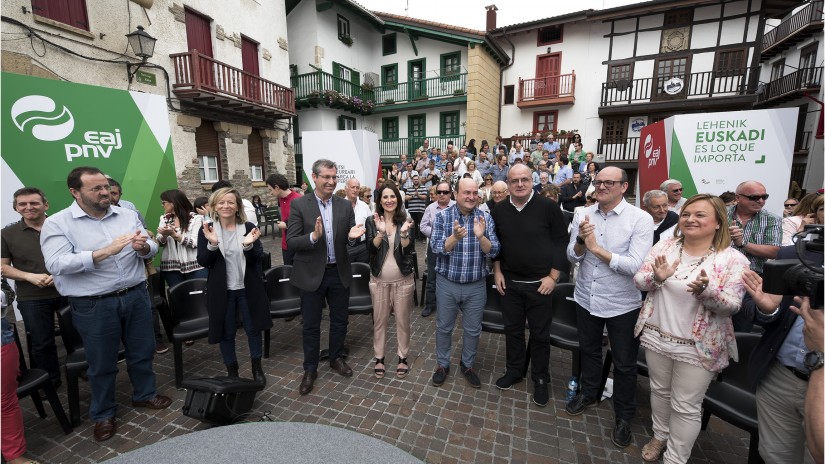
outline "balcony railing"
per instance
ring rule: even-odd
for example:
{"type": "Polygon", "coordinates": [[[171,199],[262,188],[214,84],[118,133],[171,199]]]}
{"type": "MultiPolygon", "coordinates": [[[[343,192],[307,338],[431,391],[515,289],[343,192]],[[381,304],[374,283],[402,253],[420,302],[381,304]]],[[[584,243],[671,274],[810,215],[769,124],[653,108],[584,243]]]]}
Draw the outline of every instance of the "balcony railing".
{"type": "Polygon", "coordinates": [[[621,141],[614,142],[612,141],[605,141],[598,139],[597,143],[598,145],[597,152],[604,155],[607,162],[633,162],[638,160],[639,151],[639,137],[629,137],[621,141]]]}
{"type": "Polygon", "coordinates": [[[173,87],[178,95],[191,91],[197,93],[204,92],[222,96],[228,96],[257,105],[269,108],[281,113],[292,115],[295,111],[295,99],[293,90],[216,60],[200,53],[196,49],[189,52],[169,55],[173,64],[175,76],[175,83],[173,87]]]}
{"type": "Polygon", "coordinates": [[[803,8],[788,18],[784,20],[776,27],[764,34],[762,41],[762,52],[761,59],[766,59],[780,51],[782,42],[810,26],[814,26],[818,29],[822,29],[823,19],[823,2],[820,0],[807,3],[803,8]]]}
{"type": "Polygon", "coordinates": [[[291,80],[299,107],[317,106],[319,104],[343,108],[358,113],[368,114],[375,106],[384,106],[402,103],[424,101],[452,97],[466,97],[466,73],[449,76],[437,77],[375,87],[363,86],[322,71],[293,76],[291,80]]]}
{"type": "Polygon", "coordinates": [[[756,105],[763,105],[780,103],[783,100],[791,99],[796,97],[798,93],[809,90],[818,90],[821,86],[823,67],[816,67],[814,68],[803,68],[774,80],[766,84],[763,91],[758,96],[756,105]]]}
{"type": "Polygon", "coordinates": [[[697,98],[709,98],[723,96],[735,96],[752,94],[754,89],[748,89],[748,81],[751,73],[750,69],[700,72],[677,76],[643,78],[606,82],[602,84],[601,106],[605,107],[629,104],[697,98]],[[672,81],[671,77],[679,77],[682,81],[680,87],[677,81],[672,81]]]}
{"type": "MultiPolygon", "coordinates": [[[[532,141],[541,141],[541,143],[546,142],[546,132],[535,132],[531,135],[516,135],[502,141],[509,147],[513,147],[516,142],[519,142],[525,150],[529,148],[532,141]]],[[[569,145],[572,141],[574,133],[568,132],[564,134],[559,134],[555,136],[555,140],[559,143],[563,153],[567,153],[569,145]]]]}
{"type": "Polygon", "coordinates": [[[518,102],[520,106],[534,106],[537,104],[572,104],[574,100],[575,90],[575,72],[571,73],[530,79],[519,79],[519,89],[518,102]]]}
{"type": "Polygon", "coordinates": [[[441,148],[442,151],[446,150],[447,144],[451,140],[456,147],[461,147],[465,139],[465,135],[455,135],[451,136],[435,136],[404,138],[386,139],[379,139],[379,150],[382,162],[390,162],[397,161],[401,154],[408,154],[408,160],[412,160],[415,150],[422,146],[425,139],[429,141],[429,146],[433,148],[441,148]]]}

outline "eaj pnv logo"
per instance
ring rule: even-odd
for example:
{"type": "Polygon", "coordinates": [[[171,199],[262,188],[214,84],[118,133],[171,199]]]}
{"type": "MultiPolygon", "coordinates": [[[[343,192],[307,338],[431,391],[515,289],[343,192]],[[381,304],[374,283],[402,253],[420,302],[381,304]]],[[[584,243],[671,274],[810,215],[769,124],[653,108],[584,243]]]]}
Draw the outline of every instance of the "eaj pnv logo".
{"type": "Polygon", "coordinates": [[[30,95],[17,100],[11,108],[11,115],[17,128],[24,133],[28,131],[37,139],[43,141],[57,141],[66,138],[74,130],[74,119],[69,109],[64,106],[59,111],[55,102],[49,97],[37,95],[30,95]]]}
{"type": "MultiPolygon", "coordinates": [[[[41,141],[48,142],[60,141],[72,134],[75,124],[74,118],[70,110],[65,106],[59,109],[54,100],[48,97],[39,95],[31,95],[21,98],[14,103],[11,109],[11,116],[17,128],[24,133],[30,133],[35,138],[41,141]]],[[[64,143],[66,158],[70,163],[74,158],[102,157],[108,159],[114,150],[118,150],[123,147],[119,128],[113,132],[93,131],[85,131],[82,138],[86,143],[80,144],[64,143]]]]}

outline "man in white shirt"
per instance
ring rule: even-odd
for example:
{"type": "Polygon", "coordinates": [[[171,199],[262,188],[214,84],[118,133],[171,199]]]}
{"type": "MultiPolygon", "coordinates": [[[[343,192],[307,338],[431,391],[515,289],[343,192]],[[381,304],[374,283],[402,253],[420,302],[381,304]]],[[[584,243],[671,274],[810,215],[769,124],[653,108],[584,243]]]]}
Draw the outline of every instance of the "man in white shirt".
{"type": "Polygon", "coordinates": [[[679,214],[683,205],[686,201],[686,198],[683,198],[682,194],[683,190],[682,183],[675,179],[667,179],[660,185],[660,189],[666,193],[668,198],[668,206],[670,211],[673,211],[679,214]]]}
{"type": "Polygon", "coordinates": [[[460,148],[458,156],[454,162],[453,167],[459,178],[463,176],[467,171],[467,164],[470,160],[466,155],[466,148],[460,148]]]}
{"type": "MultiPolygon", "coordinates": [[[[351,178],[347,180],[345,190],[346,198],[352,205],[355,216],[355,221],[356,225],[361,225],[365,224],[367,218],[372,215],[370,208],[366,203],[359,199],[359,195],[361,186],[359,180],[355,178],[351,178]]],[[[355,245],[347,248],[351,262],[356,262],[369,263],[369,255],[366,245],[366,236],[362,235],[360,238],[355,240],[355,245]]]]}
{"type": "Polygon", "coordinates": [[[642,206],[653,218],[654,235],[653,244],[655,245],[662,238],[672,238],[674,229],[679,220],[679,214],[669,210],[668,205],[668,196],[664,191],[658,190],[650,190],[643,195],[642,206]]]}

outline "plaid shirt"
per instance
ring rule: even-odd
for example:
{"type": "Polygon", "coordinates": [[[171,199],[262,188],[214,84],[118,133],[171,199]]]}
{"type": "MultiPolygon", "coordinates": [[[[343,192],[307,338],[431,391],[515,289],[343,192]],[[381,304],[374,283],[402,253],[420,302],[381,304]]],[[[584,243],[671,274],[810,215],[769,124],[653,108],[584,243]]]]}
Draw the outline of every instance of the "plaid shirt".
{"type": "MultiPolygon", "coordinates": [[[[743,244],[748,243],[763,245],[781,246],[782,238],[781,218],[763,210],[758,211],[744,226],[736,217],[735,210],[736,206],[728,206],[728,215],[729,225],[736,225],[743,229],[744,235],[744,240],[743,244]]],[[[743,247],[737,247],[731,242],[731,246],[742,252],[750,260],[750,269],[760,274],[763,272],[763,267],[767,259],[755,256],[745,251],[743,247]]]]}
{"type": "Polygon", "coordinates": [[[492,258],[498,255],[500,248],[500,244],[495,232],[495,225],[491,215],[476,208],[467,216],[463,216],[455,203],[436,216],[431,237],[431,247],[436,256],[435,271],[453,282],[462,283],[475,282],[486,277],[489,272],[486,263],[486,258],[492,258]],[[473,232],[474,219],[482,215],[486,222],[485,236],[490,240],[492,246],[490,252],[485,254],[481,249],[479,241],[473,232]],[[453,232],[453,225],[456,220],[467,229],[467,235],[457,243],[451,251],[447,252],[444,248],[445,241],[453,232]]]}

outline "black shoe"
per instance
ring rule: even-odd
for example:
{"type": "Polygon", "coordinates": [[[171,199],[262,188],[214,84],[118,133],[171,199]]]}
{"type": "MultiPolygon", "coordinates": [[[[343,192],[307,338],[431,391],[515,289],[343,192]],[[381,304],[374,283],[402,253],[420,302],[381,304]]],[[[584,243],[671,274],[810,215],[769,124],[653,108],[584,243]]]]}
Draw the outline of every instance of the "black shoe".
{"type": "Polygon", "coordinates": [[[545,380],[538,380],[534,382],[534,388],[533,401],[537,406],[541,407],[545,407],[547,404],[549,399],[548,386],[545,380]]]}
{"type": "Polygon", "coordinates": [[[236,363],[226,365],[227,371],[227,376],[230,377],[239,377],[239,366],[237,362],[234,362],[236,363]]]}
{"type": "Polygon", "coordinates": [[[461,368],[462,373],[465,377],[470,386],[477,389],[481,387],[481,382],[475,370],[471,367],[465,367],[462,363],[461,368]]]}
{"type": "Polygon", "coordinates": [[[587,408],[597,405],[597,401],[593,398],[585,397],[583,394],[579,393],[572,400],[568,402],[565,409],[568,415],[574,416],[582,414],[587,408]]]}
{"type": "Polygon", "coordinates": [[[616,419],[616,423],[612,435],[612,440],[613,444],[620,448],[625,448],[632,442],[632,434],[629,421],[622,419],[616,419]]]}
{"type": "Polygon", "coordinates": [[[429,307],[426,307],[422,310],[421,315],[421,316],[426,318],[427,317],[431,315],[433,311],[433,309],[429,307]]]}
{"type": "Polygon", "coordinates": [[[450,368],[448,367],[444,368],[439,366],[433,374],[432,379],[433,386],[439,387],[444,383],[449,373],[450,368]]]}
{"type": "Polygon", "coordinates": [[[495,383],[496,387],[501,390],[508,390],[514,385],[522,382],[524,378],[510,376],[509,374],[505,374],[505,375],[498,379],[495,383]]]}
{"type": "Polygon", "coordinates": [[[253,380],[265,386],[267,382],[262,366],[261,362],[262,362],[261,358],[253,358],[251,361],[251,368],[253,376],[253,380]]]}

